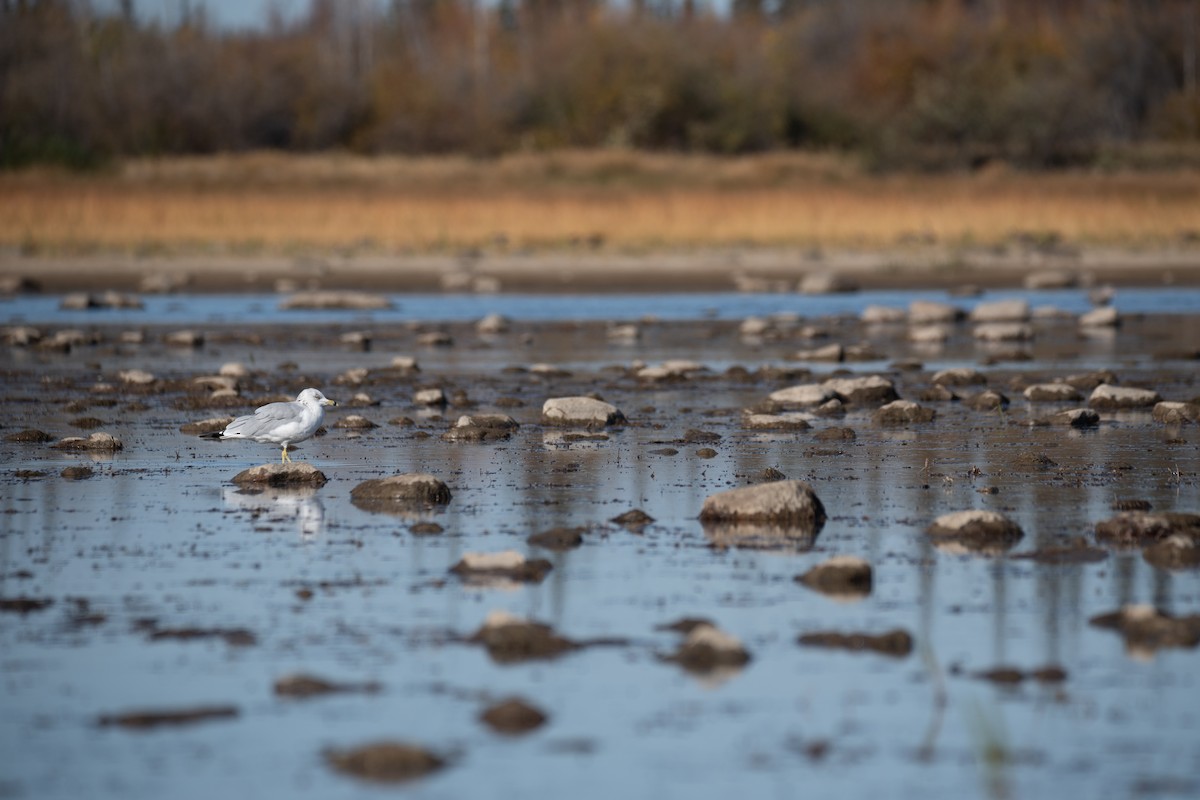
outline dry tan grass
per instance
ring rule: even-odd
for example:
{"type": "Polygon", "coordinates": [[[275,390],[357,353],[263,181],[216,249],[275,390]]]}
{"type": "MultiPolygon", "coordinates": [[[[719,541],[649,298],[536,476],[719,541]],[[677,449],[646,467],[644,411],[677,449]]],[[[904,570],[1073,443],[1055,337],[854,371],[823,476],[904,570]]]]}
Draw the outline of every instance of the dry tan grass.
{"type": "Polygon", "coordinates": [[[512,156],[501,160],[365,158],[345,156],[294,157],[271,154],[132,162],[108,174],[80,176],[34,171],[0,176],[0,244],[38,252],[234,250],[268,252],[308,250],[445,251],[481,247],[493,250],[564,247],[586,242],[621,251],[723,246],[892,247],[914,241],[983,246],[999,244],[1019,233],[1050,234],[1080,245],[1157,246],[1200,231],[1200,175],[1193,171],[1113,174],[1022,174],[999,170],[972,175],[875,177],[838,158],[789,154],[731,159],[602,152],[512,156]]]}

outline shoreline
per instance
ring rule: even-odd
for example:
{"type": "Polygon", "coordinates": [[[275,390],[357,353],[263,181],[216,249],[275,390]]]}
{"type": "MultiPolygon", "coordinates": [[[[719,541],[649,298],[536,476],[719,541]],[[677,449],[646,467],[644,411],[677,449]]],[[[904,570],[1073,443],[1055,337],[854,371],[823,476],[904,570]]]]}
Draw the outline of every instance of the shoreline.
{"type": "Polygon", "coordinates": [[[1200,287],[1200,246],[1138,250],[1102,248],[1045,252],[1038,250],[953,250],[938,248],[873,251],[814,252],[810,250],[745,248],[697,251],[668,251],[640,254],[558,251],[518,254],[333,255],[167,256],[140,257],[122,254],[47,257],[0,254],[0,289],[7,294],[23,291],[54,293],[113,290],[117,291],[218,293],[279,292],[315,289],[401,292],[548,293],[685,293],[718,291],[822,293],[868,289],[1032,288],[1031,281],[1040,281],[1043,289],[1110,284],[1117,287],[1180,285],[1200,287]]]}

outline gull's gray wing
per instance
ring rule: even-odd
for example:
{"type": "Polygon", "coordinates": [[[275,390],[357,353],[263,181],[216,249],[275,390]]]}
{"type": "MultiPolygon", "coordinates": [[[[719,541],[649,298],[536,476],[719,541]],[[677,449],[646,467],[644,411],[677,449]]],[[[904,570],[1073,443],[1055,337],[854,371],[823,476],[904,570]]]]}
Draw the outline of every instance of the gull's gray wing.
{"type": "Polygon", "coordinates": [[[259,407],[254,414],[237,418],[226,427],[223,435],[250,438],[262,435],[282,424],[291,422],[301,417],[303,410],[303,405],[295,402],[276,402],[259,407]]]}

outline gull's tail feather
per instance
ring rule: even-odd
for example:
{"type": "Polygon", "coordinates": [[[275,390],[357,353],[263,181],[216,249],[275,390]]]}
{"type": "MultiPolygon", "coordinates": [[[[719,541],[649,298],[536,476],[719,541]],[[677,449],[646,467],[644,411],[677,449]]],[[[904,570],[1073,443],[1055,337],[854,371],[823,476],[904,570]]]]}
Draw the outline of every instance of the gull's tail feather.
{"type": "Polygon", "coordinates": [[[213,431],[210,432],[199,434],[199,438],[209,440],[221,440],[224,436],[224,431],[213,431]]]}

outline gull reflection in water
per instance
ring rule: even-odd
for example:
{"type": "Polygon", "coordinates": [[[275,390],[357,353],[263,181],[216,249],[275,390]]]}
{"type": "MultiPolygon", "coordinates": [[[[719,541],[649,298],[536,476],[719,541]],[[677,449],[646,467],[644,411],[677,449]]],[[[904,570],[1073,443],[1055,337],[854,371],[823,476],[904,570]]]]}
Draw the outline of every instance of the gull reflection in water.
{"type": "Polygon", "coordinates": [[[228,487],[223,490],[223,500],[227,508],[249,512],[254,519],[260,522],[285,524],[294,522],[303,538],[314,538],[322,533],[325,521],[325,508],[313,487],[293,488],[274,488],[252,489],[228,487]]]}

